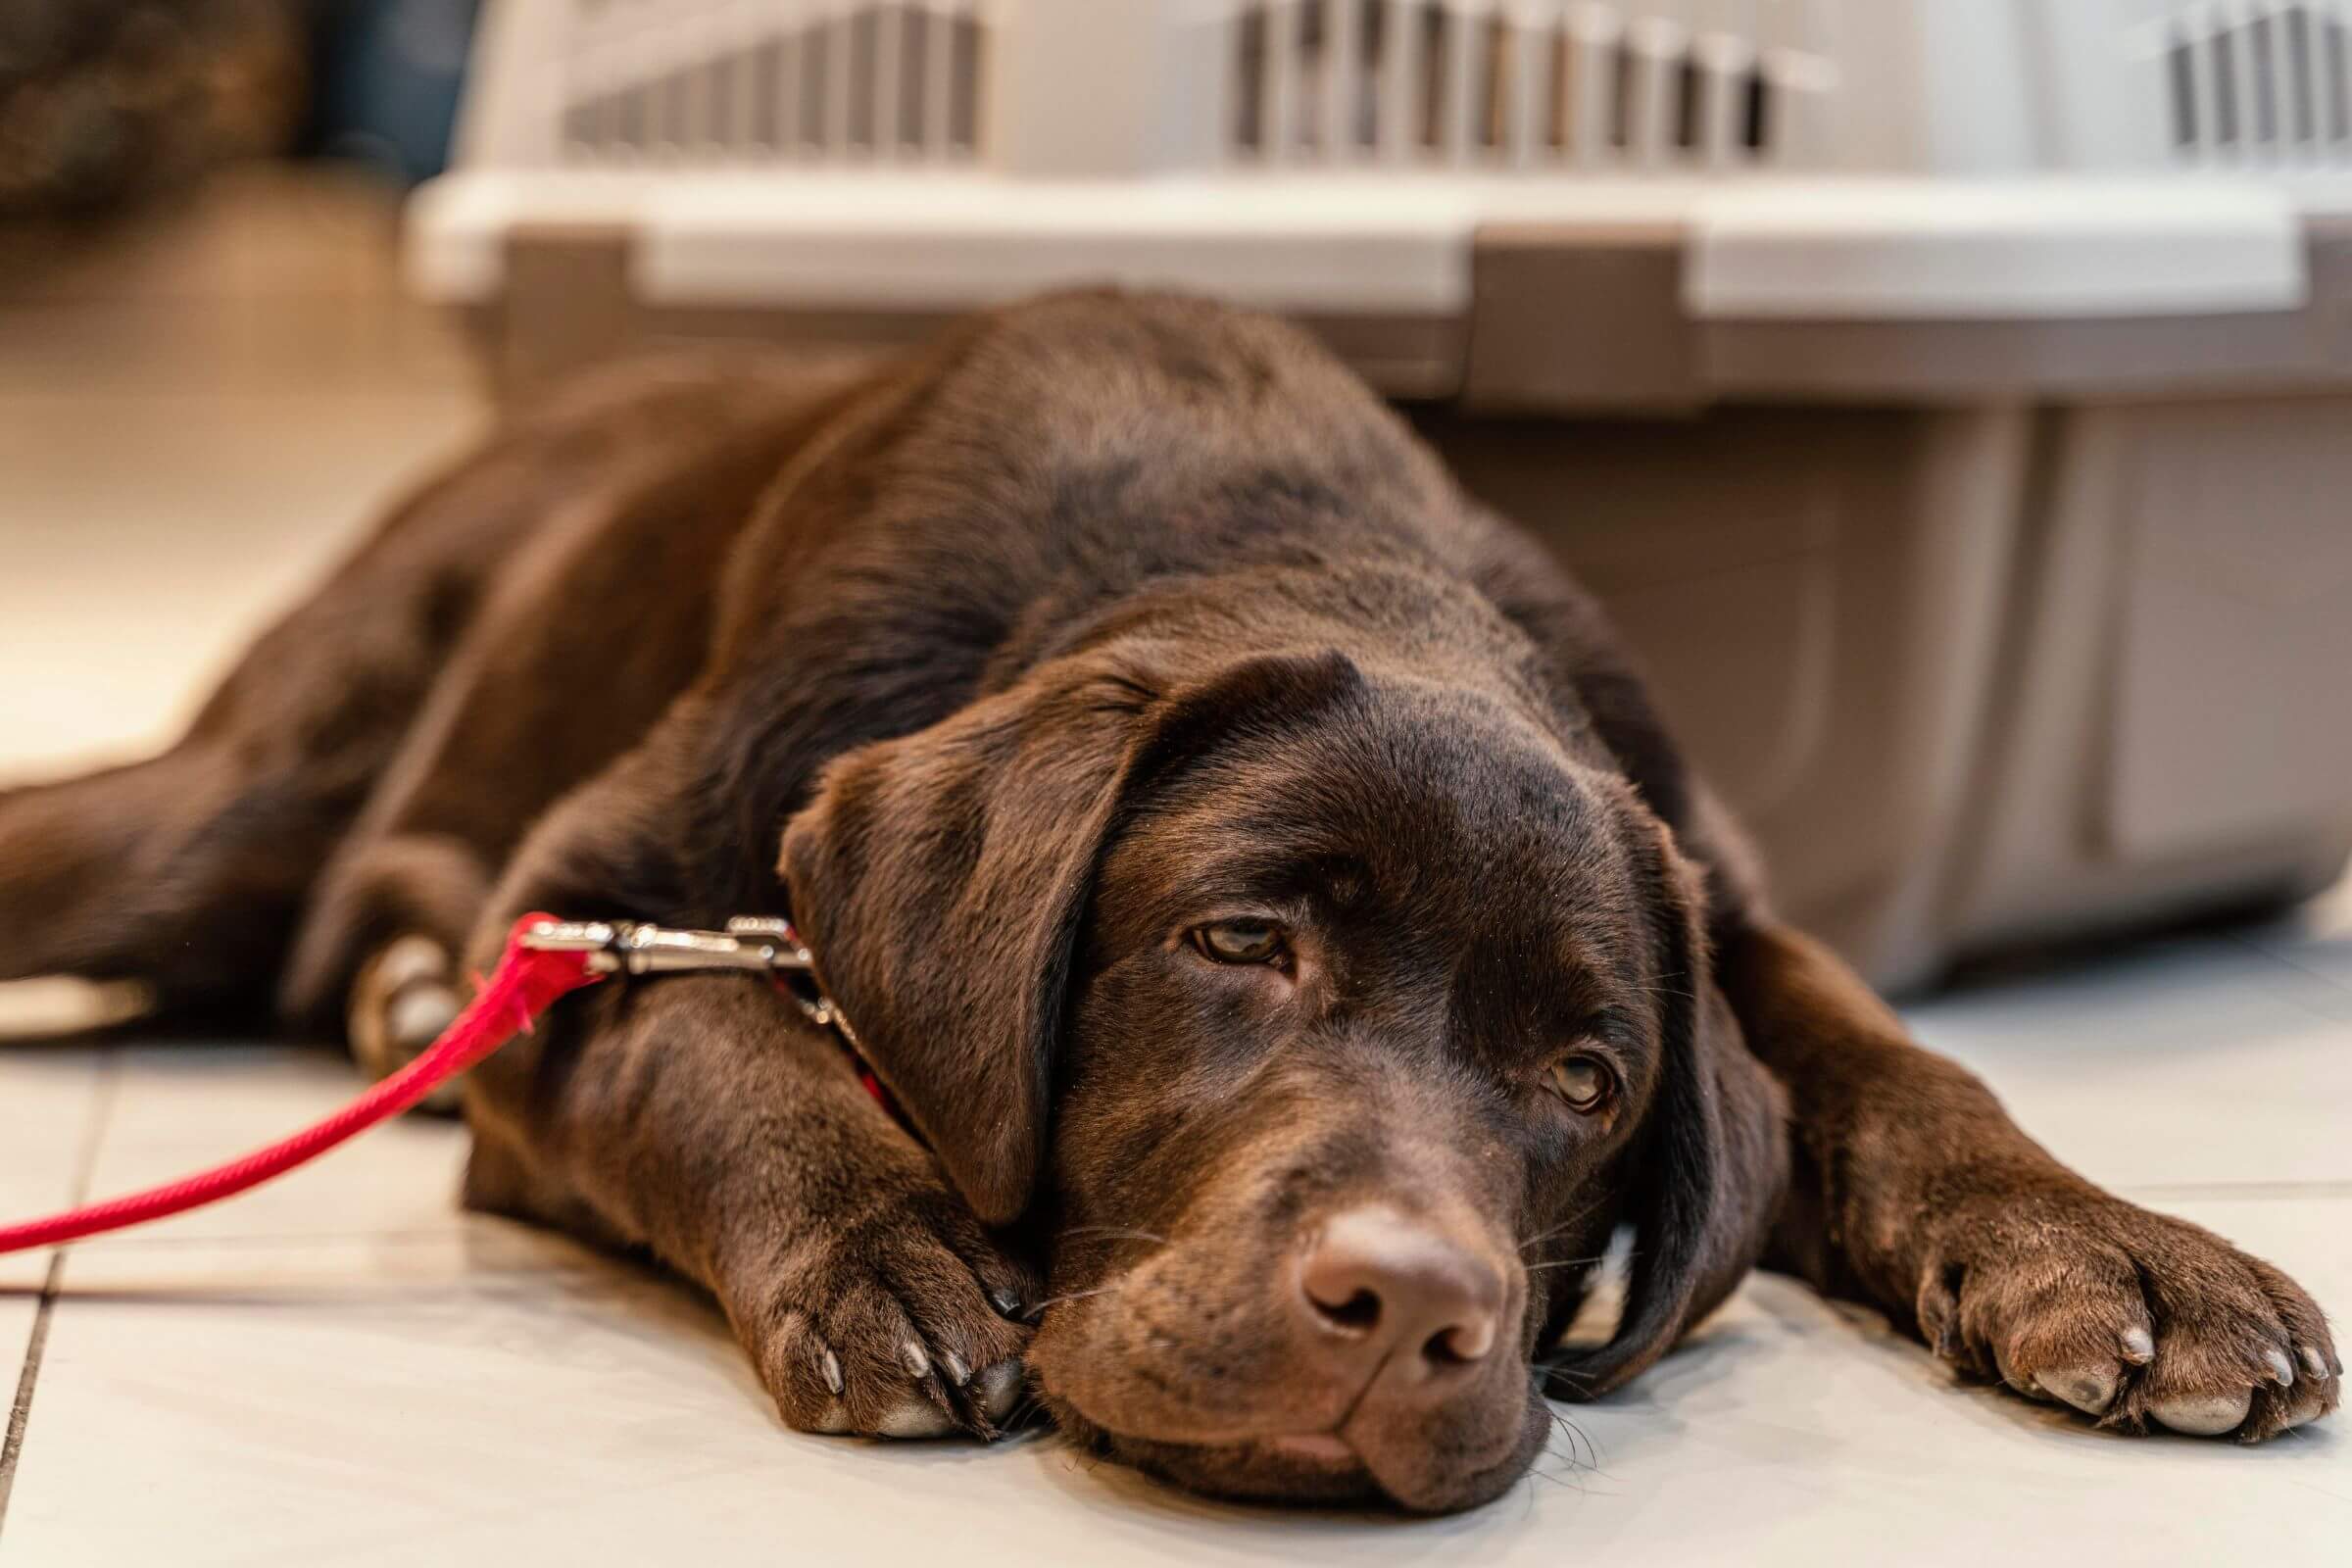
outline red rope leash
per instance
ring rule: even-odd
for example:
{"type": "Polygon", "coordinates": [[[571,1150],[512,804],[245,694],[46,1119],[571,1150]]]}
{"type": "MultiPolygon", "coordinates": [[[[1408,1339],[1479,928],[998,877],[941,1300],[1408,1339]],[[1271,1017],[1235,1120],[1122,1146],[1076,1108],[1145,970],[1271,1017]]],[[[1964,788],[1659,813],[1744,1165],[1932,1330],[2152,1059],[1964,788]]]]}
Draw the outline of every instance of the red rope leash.
{"type": "Polygon", "coordinates": [[[35,1220],[0,1227],[0,1254],[56,1245],[167,1217],[240,1194],[311,1160],[372,1126],[414,1105],[441,1083],[468,1069],[523,1031],[559,998],[604,977],[590,970],[588,953],[526,949],[520,939],[525,929],[552,917],[534,913],[515,923],[498,967],[485,986],[429,1050],[330,1117],[284,1140],[211,1170],[150,1190],[35,1220]]]}

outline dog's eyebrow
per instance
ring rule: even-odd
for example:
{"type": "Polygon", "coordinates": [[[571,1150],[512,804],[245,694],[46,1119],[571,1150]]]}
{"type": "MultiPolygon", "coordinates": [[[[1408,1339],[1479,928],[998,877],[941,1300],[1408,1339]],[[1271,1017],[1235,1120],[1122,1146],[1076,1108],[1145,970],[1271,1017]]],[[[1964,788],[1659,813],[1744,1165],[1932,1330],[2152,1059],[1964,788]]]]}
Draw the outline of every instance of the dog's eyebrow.
{"type": "Polygon", "coordinates": [[[1310,873],[1319,878],[1322,889],[1335,905],[1344,909],[1358,908],[1370,901],[1378,891],[1378,881],[1370,862],[1359,855],[1343,852],[1324,857],[1309,868],[1310,873]]]}
{"type": "Polygon", "coordinates": [[[1316,865],[1327,862],[1327,857],[1269,854],[1261,850],[1204,857],[1194,855],[1163,883],[1164,896],[1177,903],[1196,904],[1241,899],[1287,903],[1325,892],[1325,879],[1317,874],[1316,865]]]}
{"type": "Polygon", "coordinates": [[[1644,1029],[1636,1014],[1611,1003],[1595,1009],[1583,1021],[1582,1032],[1603,1045],[1616,1047],[1641,1042],[1644,1029]]]}
{"type": "Polygon", "coordinates": [[[1470,943],[1463,952],[1453,979],[1453,1004],[1460,1022],[1475,1033],[1493,1033],[1498,1038],[1555,1045],[1588,1034],[1629,1047],[1643,1039],[1645,1008],[1621,955],[1580,930],[1556,930],[1513,936],[1493,934],[1470,943]]]}
{"type": "Polygon", "coordinates": [[[1162,694],[1139,678],[1115,671],[1097,675],[1084,695],[1085,706],[1092,711],[1129,714],[1140,713],[1162,700],[1162,694]]]}

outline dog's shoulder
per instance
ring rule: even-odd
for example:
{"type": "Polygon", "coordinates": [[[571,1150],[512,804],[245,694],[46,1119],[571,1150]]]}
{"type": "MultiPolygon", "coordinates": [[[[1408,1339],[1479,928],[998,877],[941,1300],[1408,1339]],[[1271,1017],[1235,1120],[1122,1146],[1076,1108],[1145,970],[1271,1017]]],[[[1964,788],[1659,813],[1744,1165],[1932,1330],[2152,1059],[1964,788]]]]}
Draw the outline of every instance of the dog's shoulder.
{"type": "Polygon", "coordinates": [[[1054,657],[1146,613],[1208,639],[1224,630],[1261,638],[1287,616],[1304,647],[1335,626],[1437,663],[1538,687],[1569,731],[1593,735],[1675,831],[1699,842],[1711,813],[1605,614],[1537,542],[1469,499],[1405,421],[1331,353],[1298,327],[1262,314],[1182,295],[1089,290],[1054,295],[970,318],[868,387],[776,487],[735,566],[717,681],[739,718],[721,794],[749,787],[764,812],[790,808],[826,756],[937,721],[1054,657]],[[773,755],[780,736],[792,742],[789,766],[773,755]]]}

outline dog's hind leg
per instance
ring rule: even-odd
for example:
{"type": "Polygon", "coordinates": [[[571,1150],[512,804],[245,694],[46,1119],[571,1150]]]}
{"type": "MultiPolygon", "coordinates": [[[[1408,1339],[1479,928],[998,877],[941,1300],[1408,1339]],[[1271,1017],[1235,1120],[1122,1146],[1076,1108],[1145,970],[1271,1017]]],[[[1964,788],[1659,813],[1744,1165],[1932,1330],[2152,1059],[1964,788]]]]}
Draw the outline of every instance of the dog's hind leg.
{"type": "Polygon", "coordinates": [[[457,552],[429,550],[434,532],[479,534],[466,482],[437,485],[396,515],[312,597],[266,633],[218,688],[182,738],[159,758],[94,774],[0,792],[0,980],[53,974],[146,981],[165,1009],[240,1012],[267,1008],[281,958],[315,879],[411,723],[453,638],[469,613],[481,569],[457,552]]]}
{"type": "Polygon", "coordinates": [[[625,429],[653,424],[642,406],[592,388],[565,407],[520,421],[411,496],[309,598],[267,631],[222,681],[178,743],[153,760],[81,777],[0,791],[0,980],[58,974],[147,982],[165,1010],[267,1014],[284,955],[315,881],[389,762],[489,583],[549,505],[597,480],[599,462],[625,429]]]}
{"type": "Polygon", "coordinates": [[[764,490],[859,383],[847,371],[812,372],[780,366],[711,386],[692,426],[668,428],[662,440],[609,455],[597,486],[555,510],[492,588],[368,805],[321,877],[287,968],[280,1004],[287,1015],[317,1030],[343,1026],[362,1066],[381,1077],[420,1053],[456,1013],[467,989],[458,959],[506,858],[549,805],[634,745],[705,663],[722,565],[764,490]]]}
{"type": "MultiPolygon", "coordinates": [[[[317,882],[397,759],[460,645],[520,551],[569,508],[605,492],[649,454],[693,441],[764,376],[737,358],[715,356],[634,366],[590,378],[502,430],[401,506],[313,595],[262,637],[212,696],[184,738],[159,759],[86,777],[0,792],[0,980],[54,974],[146,981],[169,1009],[265,1013],[279,990],[279,972],[317,882]]],[[[544,717],[553,696],[543,690],[505,713],[517,726],[544,717]]],[[[441,903],[470,905],[480,893],[466,878],[443,881],[441,903]]],[[[596,640],[612,635],[611,622],[591,628],[596,640]]]]}
{"type": "MultiPolygon", "coordinates": [[[[210,748],[182,748],[161,759],[81,778],[0,792],[0,980],[54,974],[147,981],[169,1006],[209,1010],[232,1004],[269,966],[289,926],[300,893],[271,889],[286,879],[287,867],[270,853],[252,854],[241,846],[247,814],[236,760],[210,748]]],[[[299,830],[270,838],[270,847],[299,839],[299,830]]]]}

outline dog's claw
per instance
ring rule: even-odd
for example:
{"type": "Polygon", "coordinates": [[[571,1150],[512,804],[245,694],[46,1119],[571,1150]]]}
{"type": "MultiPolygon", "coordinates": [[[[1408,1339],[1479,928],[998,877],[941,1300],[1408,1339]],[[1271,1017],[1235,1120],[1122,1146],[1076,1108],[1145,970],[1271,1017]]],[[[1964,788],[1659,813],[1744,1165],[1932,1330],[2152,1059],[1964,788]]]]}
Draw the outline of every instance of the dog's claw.
{"type": "Polygon", "coordinates": [[[2326,1360],[2315,1346],[2305,1345],[2298,1348],[2298,1353],[2305,1373],[2315,1381],[2327,1381],[2330,1375],[2326,1360]]]}
{"type": "Polygon", "coordinates": [[[844,1393],[846,1385],[840,1361],[835,1352],[828,1348],[821,1354],[820,1365],[821,1373],[829,1392],[837,1397],[844,1393]]]}
{"type": "Polygon", "coordinates": [[[909,1340],[901,1347],[901,1358],[910,1377],[920,1380],[928,1375],[932,1368],[932,1363],[923,1347],[909,1340]]]}
{"type": "Polygon", "coordinates": [[[2144,1365],[2153,1359],[2155,1351],[2152,1336],[2146,1328],[2135,1326],[2125,1332],[2122,1338],[2122,1354],[2124,1359],[2135,1365],[2144,1365]]]}
{"type": "Polygon", "coordinates": [[[2291,1387],[2296,1381],[2295,1367],[2283,1351],[2276,1348],[2265,1349],[2262,1358],[2271,1375],[2272,1381],[2283,1387],[2291,1387]]]}
{"type": "Polygon", "coordinates": [[[953,1351],[942,1351],[941,1363],[951,1384],[960,1389],[969,1383],[971,1376],[970,1370],[964,1361],[953,1351]]]}

